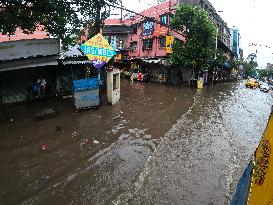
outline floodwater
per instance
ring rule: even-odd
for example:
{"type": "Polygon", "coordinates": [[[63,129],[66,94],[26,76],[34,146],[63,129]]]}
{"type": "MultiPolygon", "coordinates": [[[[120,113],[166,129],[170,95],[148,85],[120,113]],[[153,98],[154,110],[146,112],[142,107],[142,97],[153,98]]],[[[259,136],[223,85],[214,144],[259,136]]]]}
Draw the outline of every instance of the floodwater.
{"type": "Polygon", "coordinates": [[[0,204],[182,204],[227,204],[232,196],[238,180],[252,153],[257,145],[265,127],[271,109],[272,99],[271,93],[263,93],[258,90],[246,89],[241,82],[217,85],[200,91],[192,88],[170,86],[122,81],[121,95],[121,102],[113,106],[104,105],[98,110],[89,110],[77,113],[73,111],[70,100],[56,101],[47,101],[6,108],[10,118],[9,123],[1,124],[0,131],[0,204]],[[57,110],[57,117],[40,121],[35,120],[35,114],[42,109],[52,107],[57,110]]]}

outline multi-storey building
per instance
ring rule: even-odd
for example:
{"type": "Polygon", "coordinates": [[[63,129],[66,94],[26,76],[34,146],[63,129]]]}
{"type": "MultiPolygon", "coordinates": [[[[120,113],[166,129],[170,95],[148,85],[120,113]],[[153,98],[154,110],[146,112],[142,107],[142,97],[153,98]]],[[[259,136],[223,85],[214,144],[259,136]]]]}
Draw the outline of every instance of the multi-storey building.
{"type": "Polygon", "coordinates": [[[217,28],[217,35],[218,33],[217,42],[217,47],[218,49],[222,49],[227,55],[228,58],[231,58],[230,43],[230,34],[229,29],[226,22],[223,20],[211,3],[207,0],[180,0],[181,3],[184,3],[189,4],[194,6],[198,6],[205,10],[208,14],[210,18],[213,22],[217,28]]]}
{"type": "Polygon", "coordinates": [[[237,59],[240,55],[240,35],[238,29],[239,28],[232,28],[230,29],[231,37],[231,45],[230,47],[235,57],[236,55],[237,59]]]}
{"type": "Polygon", "coordinates": [[[185,39],[180,33],[171,29],[169,25],[171,16],[174,14],[175,9],[179,2],[178,0],[170,0],[143,11],[139,14],[131,15],[124,19],[109,19],[105,20],[105,25],[102,33],[109,39],[109,43],[115,48],[124,53],[127,52],[127,56],[132,60],[132,67],[140,67],[151,70],[150,71],[155,80],[160,76],[172,75],[167,73],[166,66],[169,65],[169,61],[170,50],[166,49],[166,42],[167,36],[172,36],[178,40],[184,41],[185,39]],[[141,61],[146,63],[146,65],[139,63],[134,63],[133,60],[137,61],[141,59],[141,61]]]}
{"type": "Polygon", "coordinates": [[[110,38],[109,42],[115,47],[129,48],[129,56],[132,58],[139,58],[146,59],[162,57],[166,57],[168,53],[165,48],[166,38],[167,35],[171,35],[180,40],[184,40],[183,36],[169,28],[170,17],[173,13],[173,8],[178,2],[175,5],[175,1],[168,1],[143,11],[138,15],[132,15],[127,18],[122,20],[118,19],[107,19],[105,22],[105,27],[103,31],[104,35],[110,38]],[[127,35],[126,42],[125,40],[126,34],[127,35]]]}

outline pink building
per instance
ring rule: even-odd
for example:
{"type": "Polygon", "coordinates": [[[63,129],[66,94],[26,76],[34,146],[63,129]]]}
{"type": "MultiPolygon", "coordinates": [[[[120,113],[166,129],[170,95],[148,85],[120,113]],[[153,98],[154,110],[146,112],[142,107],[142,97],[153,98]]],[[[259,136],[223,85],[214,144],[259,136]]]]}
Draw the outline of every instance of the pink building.
{"type": "Polygon", "coordinates": [[[167,83],[168,82],[175,82],[181,81],[181,72],[179,67],[170,69],[170,63],[169,59],[170,53],[166,48],[166,39],[168,35],[178,40],[185,41],[184,37],[171,29],[169,25],[171,16],[175,13],[175,10],[180,0],[170,0],[143,11],[138,14],[129,16],[123,19],[109,19],[105,20],[105,25],[103,31],[103,35],[108,38],[110,44],[121,53],[121,58],[123,59],[130,60],[131,65],[127,69],[129,69],[130,73],[138,71],[140,72],[149,73],[152,81],[167,83]]]}
{"type": "Polygon", "coordinates": [[[0,34],[0,44],[1,42],[14,41],[20,40],[33,39],[44,39],[49,38],[49,36],[47,32],[43,30],[43,26],[38,26],[36,30],[31,34],[25,34],[21,29],[17,28],[15,32],[15,34],[9,36],[7,35],[0,34]]]}
{"type": "MultiPolygon", "coordinates": [[[[105,26],[109,28],[107,28],[107,35],[113,38],[116,42],[111,43],[118,46],[116,47],[121,47],[129,49],[129,55],[131,59],[144,59],[165,58],[169,55],[166,51],[166,35],[173,36],[177,39],[181,40],[185,40],[183,36],[180,35],[176,32],[171,30],[168,25],[170,24],[170,16],[174,14],[175,9],[178,4],[179,0],[170,0],[143,11],[138,15],[132,16],[121,21],[120,19],[107,19],[105,22],[105,26]],[[130,32],[127,33],[126,43],[119,39],[119,34],[116,29],[112,29],[119,26],[126,26],[130,27],[130,32]],[[112,34],[108,31],[112,30],[112,34]],[[125,45],[120,45],[122,43],[125,45]]],[[[121,29],[124,31],[127,29],[121,29]]]]}

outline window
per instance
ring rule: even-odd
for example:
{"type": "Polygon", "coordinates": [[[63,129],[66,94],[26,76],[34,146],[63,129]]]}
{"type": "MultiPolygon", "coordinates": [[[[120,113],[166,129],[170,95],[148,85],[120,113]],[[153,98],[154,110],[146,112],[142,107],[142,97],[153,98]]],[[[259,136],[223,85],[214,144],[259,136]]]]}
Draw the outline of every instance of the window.
{"type": "Polygon", "coordinates": [[[133,34],[137,34],[137,24],[133,24],[132,26],[131,24],[131,33],[133,34]]]}
{"type": "Polygon", "coordinates": [[[131,42],[130,45],[130,51],[132,52],[136,52],[137,50],[137,42],[131,42]]]}
{"type": "Polygon", "coordinates": [[[143,48],[142,46],[143,50],[148,50],[152,49],[153,45],[153,39],[152,38],[150,39],[144,39],[143,42],[143,48]]]}
{"type": "Polygon", "coordinates": [[[166,37],[162,37],[160,38],[159,39],[159,44],[160,48],[165,48],[166,46],[166,37]]]}
{"type": "Polygon", "coordinates": [[[165,14],[161,16],[160,17],[160,23],[164,25],[167,25],[168,23],[168,16],[169,15],[165,14]]]}

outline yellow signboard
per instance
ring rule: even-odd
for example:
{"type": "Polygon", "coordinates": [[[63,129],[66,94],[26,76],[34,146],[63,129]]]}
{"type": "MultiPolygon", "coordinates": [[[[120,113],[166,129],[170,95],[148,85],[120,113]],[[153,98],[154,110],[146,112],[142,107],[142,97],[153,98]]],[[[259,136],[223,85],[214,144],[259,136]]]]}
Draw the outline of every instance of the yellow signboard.
{"type": "Polygon", "coordinates": [[[108,41],[99,33],[97,35],[90,39],[80,47],[83,52],[87,56],[89,60],[93,61],[95,66],[98,68],[102,67],[103,65],[109,61],[112,57],[116,55],[116,53],[113,48],[109,45],[108,41]]]}
{"type": "Polygon", "coordinates": [[[261,141],[255,153],[255,161],[253,171],[251,184],[250,195],[249,200],[247,204],[250,205],[264,205],[273,204],[273,190],[272,192],[273,186],[273,151],[272,147],[273,143],[273,118],[272,113],[268,124],[261,141]]]}
{"type": "Polygon", "coordinates": [[[174,40],[174,36],[166,36],[166,53],[170,54],[173,53],[173,48],[174,40]]]}

